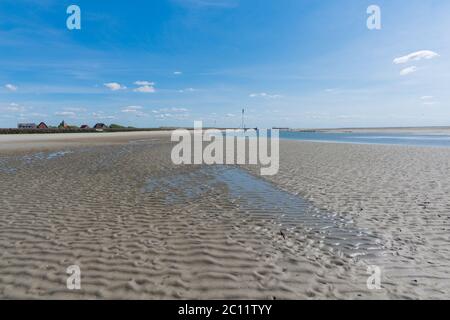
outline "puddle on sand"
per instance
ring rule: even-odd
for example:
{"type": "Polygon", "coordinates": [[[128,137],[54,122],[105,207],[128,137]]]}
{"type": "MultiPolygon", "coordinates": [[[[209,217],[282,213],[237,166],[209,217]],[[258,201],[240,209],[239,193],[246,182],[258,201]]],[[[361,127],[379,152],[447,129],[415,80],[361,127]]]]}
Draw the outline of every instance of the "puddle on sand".
{"type": "Polygon", "coordinates": [[[12,174],[16,173],[17,169],[10,167],[4,159],[0,159],[0,173],[12,174]]]}
{"type": "Polygon", "coordinates": [[[326,212],[316,208],[310,203],[297,196],[282,190],[271,183],[256,177],[244,170],[236,167],[218,166],[205,166],[196,171],[150,180],[142,192],[151,192],[160,195],[168,205],[181,204],[185,201],[209,195],[216,187],[235,204],[238,211],[243,214],[265,216],[275,219],[281,229],[295,232],[301,235],[307,235],[309,240],[313,239],[321,247],[331,248],[353,257],[372,258],[382,253],[383,247],[379,239],[367,231],[357,228],[351,219],[346,219],[336,214],[326,212]],[[223,192],[225,185],[227,192],[223,192]]]}
{"type": "Polygon", "coordinates": [[[211,173],[207,172],[202,169],[197,171],[149,180],[145,187],[143,189],[144,192],[158,193],[163,198],[165,203],[170,205],[181,204],[186,201],[198,198],[210,191],[214,188],[215,178],[211,173]]]}
{"type": "Polygon", "coordinates": [[[37,161],[51,160],[56,159],[63,157],[68,154],[75,153],[72,151],[67,150],[65,151],[60,151],[47,153],[45,152],[41,152],[29,155],[22,156],[16,157],[18,156],[6,157],[0,158],[0,173],[6,173],[13,174],[19,169],[15,167],[20,167],[20,163],[24,163],[27,165],[32,164],[37,161]]]}
{"type": "Polygon", "coordinates": [[[68,154],[70,154],[74,152],[72,151],[56,151],[58,152],[54,152],[48,153],[40,152],[35,154],[29,155],[22,157],[22,161],[23,160],[27,163],[34,162],[32,161],[46,160],[50,160],[62,157],[68,154]]]}

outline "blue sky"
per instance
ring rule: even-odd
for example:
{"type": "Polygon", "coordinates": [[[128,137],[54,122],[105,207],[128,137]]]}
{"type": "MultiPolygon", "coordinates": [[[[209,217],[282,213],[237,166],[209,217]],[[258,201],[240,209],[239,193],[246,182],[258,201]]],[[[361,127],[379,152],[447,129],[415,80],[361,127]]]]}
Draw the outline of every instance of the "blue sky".
{"type": "Polygon", "coordinates": [[[246,122],[248,126],[268,127],[273,126],[313,128],[328,127],[406,126],[450,125],[450,36],[450,2],[446,0],[400,0],[390,1],[370,0],[170,0],[162,1],[39,0],[1,0],[0,5],[0,127],[15,127],[18,122],[45,122],[55,125],[64,120],[71,124],[116,123],[141,127],[178,126],[192,126],[194,120],[203,120],[206,126],[240,126],[240,109],[247,109],[246,122]],[[372,4],[379,5],[382,15],[382,30],[370,30],[366,27],[367,7],[372,4]],[[81,30],[67,30],[66,25],[66,8],[74,3],[81,8],[81,30]]]}

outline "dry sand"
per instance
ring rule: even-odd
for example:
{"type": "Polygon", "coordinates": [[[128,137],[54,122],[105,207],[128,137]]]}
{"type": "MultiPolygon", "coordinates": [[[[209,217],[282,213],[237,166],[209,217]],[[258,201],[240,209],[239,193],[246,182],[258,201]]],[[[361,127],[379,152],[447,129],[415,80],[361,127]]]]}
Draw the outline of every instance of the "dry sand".
{"type": "Polygon", "coordinates": [[[87,133],[41,134],[10,134],[0,135],[0,151],[2,154],[24,152],[29,153],[35,151],[41,151],[52,150],[62,148],[85,146],[120,144],[135,140],[144,139],[148,139],[154,137],[168,136],[168,131],[139,131],[135,132],[121,132],[111,133],[107,132],[87,133]]]}
{"type": "MultiPolygon", "coordinates": [[[[384,249],[381,256],[364,258],[350,255],[327,245],[328,236],[343,237],[337,233],[316,230],[313,224],[303,225],[307,220],[260,208],[249,209],[228,185],[202,166],[174,166],[170,159],[171,144],[167,134],[143,133],[134,135],[118,134],[103,141],[62,137],[47,143],[43,137],[26,157],[23,138],[5,138],[0,144],[0,298],[98,298],[102,299],[239,298],[285,299],[318,298],[322,299],[385,298],[448,298],[450,294],[448,277],[449,209],[448,199],[450,150],[442,149],[315,143],[285,141],[281,143],[281,167],[279,175],[269,179],[281,188],[305,197],[318,207],[337,214],[335,225],[345,237],[354,238],[353,231],[367,229],[368,236],[361,236],[361,241],[375,239],[384,249]],[[368,263],[383,267],[382,290],[368,290],[366,286],[368,263]],[[66,267],[80,265],[82,290],[72,292],[66,288],[66,267]]],[[[262,197],[270,198],[272,190],[266,185],[262,197]]],[[[313,222],[323,219],[319,214],[313,222]]]]}

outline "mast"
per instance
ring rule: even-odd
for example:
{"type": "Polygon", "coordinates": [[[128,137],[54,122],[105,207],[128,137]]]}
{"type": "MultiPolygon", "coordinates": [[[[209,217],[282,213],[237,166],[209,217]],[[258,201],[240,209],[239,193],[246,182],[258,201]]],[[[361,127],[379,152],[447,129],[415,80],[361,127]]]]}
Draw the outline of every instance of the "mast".
{"type": "Polygon", "coordinates": [[[241,124],[242,129],[246,130],[245,129],[244,118],[245,113],[245,109],[242,109],[242,126],[241,124]]]}

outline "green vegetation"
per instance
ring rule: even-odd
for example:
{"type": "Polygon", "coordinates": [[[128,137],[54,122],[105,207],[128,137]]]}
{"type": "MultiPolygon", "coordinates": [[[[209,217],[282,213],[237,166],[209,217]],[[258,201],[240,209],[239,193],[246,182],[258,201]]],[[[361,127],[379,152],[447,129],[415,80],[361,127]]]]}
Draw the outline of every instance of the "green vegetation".
{"type": "Polygon", "coordinates": [[[119,129],[124,128],[126,127],[116,124],[112,124],[108,127],[111,129],[119,129]]]}

